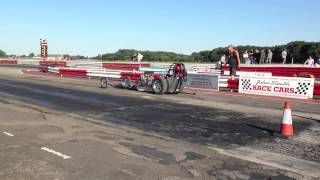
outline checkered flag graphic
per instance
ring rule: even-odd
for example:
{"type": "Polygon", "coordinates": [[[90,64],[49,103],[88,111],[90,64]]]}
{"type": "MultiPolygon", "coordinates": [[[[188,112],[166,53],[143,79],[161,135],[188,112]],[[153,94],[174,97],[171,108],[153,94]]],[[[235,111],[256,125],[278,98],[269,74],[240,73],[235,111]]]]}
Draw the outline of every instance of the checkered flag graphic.
{"type": "Polygon", "coordinates": [[[251,86],[251,82],[250,79],[242,79],[241,81],[242,85],[242,89],[245,90],[252,90],[251,86]]]}
{"type": "Polygon", "coordinates": [[[300,83],[302,82],[298,83],[298,87],[296,89],[295,94],[304,95],[306,95],[308,90],[309,90],[309,89],[311,85],[311,83],[300,83]]]}

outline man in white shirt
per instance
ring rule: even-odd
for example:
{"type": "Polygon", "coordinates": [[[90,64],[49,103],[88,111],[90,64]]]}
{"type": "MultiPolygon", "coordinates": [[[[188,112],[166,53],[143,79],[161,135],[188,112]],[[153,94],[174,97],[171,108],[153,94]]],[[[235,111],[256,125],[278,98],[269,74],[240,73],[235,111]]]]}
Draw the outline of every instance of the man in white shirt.
{"type": "Polygon", "coordinates": [[[282,53],[283,64],[287,63],[286,62],[287,56],[287,51],[285,50],[283,50],[282,53]]]}
{"type": "Polygon", "coordinates": [[[273,51],[272,53],[271,49],[268,50],[267,58],[266,62],[270,64],[272,63],[273,51]]]}
{"type": "Polygon", "coordinates": [[[140,63],[143,58],[143,55],[140,53],[138,53],[137,57],[137,61],[140,63]]]}
{"type": "Polygon", "coordinates": [[[306,60],[305,65],[312,66],[314,66],[314,60],[310,55],[309,58],[306,60]]]}
{"type": "Polygon", "coordinates": [[[243,55],[244,61],[245,59],[245,64],[248,65],[251,63],[251,62],[249,58],[249,54],[247,50],[246,50],[243,55]]]}

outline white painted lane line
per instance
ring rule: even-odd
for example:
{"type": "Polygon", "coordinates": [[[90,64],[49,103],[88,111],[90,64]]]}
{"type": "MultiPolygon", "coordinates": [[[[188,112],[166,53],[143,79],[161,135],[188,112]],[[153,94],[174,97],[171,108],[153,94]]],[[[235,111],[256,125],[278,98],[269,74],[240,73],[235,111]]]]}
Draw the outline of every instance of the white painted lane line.
{"type": "Polygon", "coordinates": [[[6,132],[4,132],[2,133],[8,136],[13,137],[14,135],[10,133],[6,132]]]}
{"type": "Polygon", "coordinates": [[[150,96],[140,96],[143,98],[148,99],[152,99],[153,101],[154,98],[150,96]]]}
{"type": "Polygon", "coordinates": [[[64,159],[70,159],[73,158],[67,155],[65,155],[61,153],[54,150],[50,149],[46,147],[41,147],[42,150],[46,151],[55,155],[63,158],[64,159]]]}

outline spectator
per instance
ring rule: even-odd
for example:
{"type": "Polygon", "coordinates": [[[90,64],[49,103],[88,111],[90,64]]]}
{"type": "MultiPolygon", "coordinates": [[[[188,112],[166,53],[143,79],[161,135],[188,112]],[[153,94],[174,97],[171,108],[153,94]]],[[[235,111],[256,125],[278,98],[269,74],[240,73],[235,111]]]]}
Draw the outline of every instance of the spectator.
{"type": "Polygon", "coordinates": [[[243,55],[244,60],[246,65],[249,65],[251,62],[249,58],[249,54],[247,50],[246,50],[243,55]]]}
{"type": "Polygon", "coordinates": [[[310,66],[314,66],[314,60],[310,55],[309,58],[306,60],[305,65],[310,66]]]}
{"type": "Polygon", "coordinates": [[[143,56],[141,53],[138,53],[137,56],[137,60],[140,64],[141,60],[142,62],[143,56]]]}
{"type": "Polygon", "coordinates": [[[268,48],[268,51],[266,63],[272,64],[270,63],[272,63],[273,53],[270,48],[269,50],[268,48]]]}
{"type": "Polygon", "coordinates": [[[226,64],[226,55],[222,55],[224,56],[221,56],[220,61],[222,65],[225,64],[226,64]]]}
{"type": "Polygon", "coordinates": [[[316,67],[320,67],[320,55],[315,64],[316,67]]]}
{"type": "Polygon", "coordinates": [[[240,56],[238,50],[233,45],[229,45],[228,50],[229,54],[228,52],[228,61],[230,73],[231,79],[234,80],[236,75],[237,68],[240,68],[240,56]]]}
{"type": "Polygon", "coordinates": [[[221,70],[223,67],[226,63],[226,55],[222,55],[224,56],[221,56],[219,63],[221,70]]]}
{"type": "Polygon", "coordinates": [[[261,51],[260,62],[258,63],[263,64],[264,64],[266,56],[266,53],[264,49],[262,50],[261,51]]]}
{"type": "Polygon", "coordinates": [[[285,48],[284,51],[283,49],[281,56],[282,54],[283,64],[286,64],[287,54],[287,52],[285,48]]]}
{"type": "Polygon", "coordinates": [[[253,54],[255,64],[259,64],[260,59],[261,55],[258,49],[256,49],[254,55],[253,54]]]}
{"type": "Polygon", "coordinates": [[[254,51],[255,50],[251,49],[249,54],[249,58],[251,62],[251,64],[255,64],[254,59],[254,51]]]}
{"type": "Polygon", "coordinates": [[[132,57],[132,61],[135,62],[137,59],[137,53],[134,53],[132,57]]]}

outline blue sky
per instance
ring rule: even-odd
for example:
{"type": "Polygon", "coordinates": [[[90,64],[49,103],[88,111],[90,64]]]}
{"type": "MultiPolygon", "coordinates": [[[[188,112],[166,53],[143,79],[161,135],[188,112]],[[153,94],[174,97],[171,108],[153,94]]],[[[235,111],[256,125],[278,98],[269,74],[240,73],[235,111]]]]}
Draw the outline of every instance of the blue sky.
{"type": "Polygon", "coordinates": [[[320,0],[231,0],[227,1],[219,0],[30,0],[26,1],[16,0],[2,0],[0,7],[1,26],[0,31],[0,48],[10,54],[27,54],[31,52],[39,53],[39,38],[48,38],[50,54],[78,54],[92,56],[102,53],[113,52],[121,48],[148,50],[171,51],[188,54],[196,51],[207,50],[230,44],[243,45],[247,44],[269,46],[267,45],[284,44],[293,40],[320,41],[320,0]]]}

